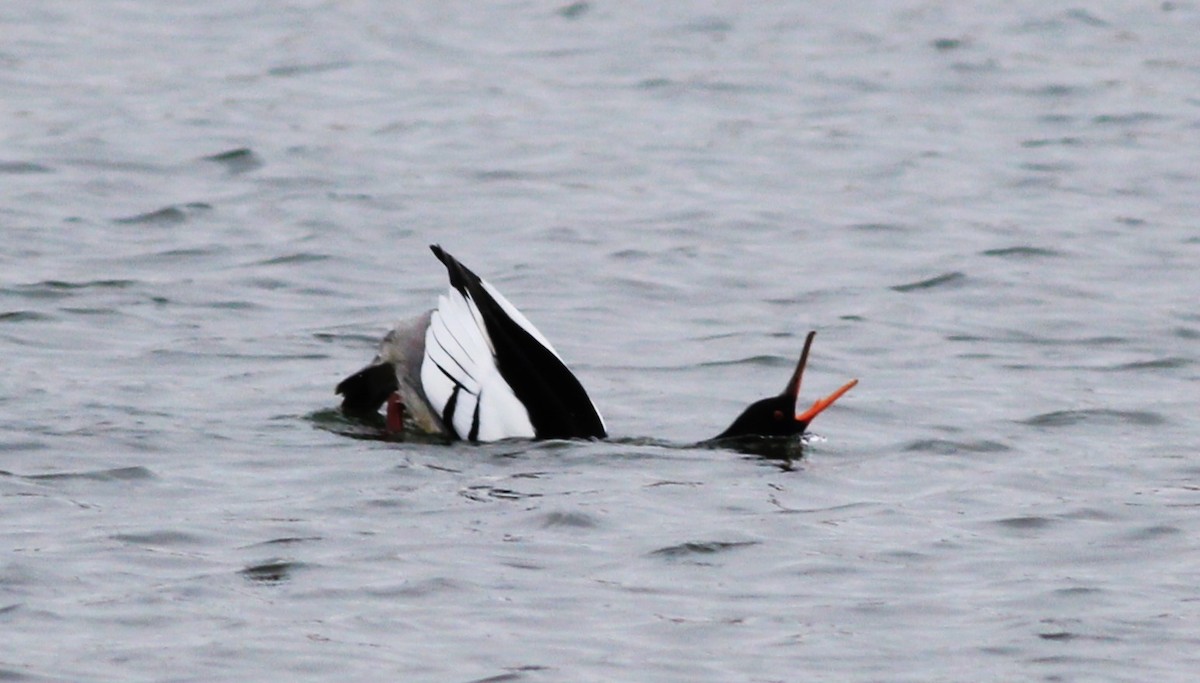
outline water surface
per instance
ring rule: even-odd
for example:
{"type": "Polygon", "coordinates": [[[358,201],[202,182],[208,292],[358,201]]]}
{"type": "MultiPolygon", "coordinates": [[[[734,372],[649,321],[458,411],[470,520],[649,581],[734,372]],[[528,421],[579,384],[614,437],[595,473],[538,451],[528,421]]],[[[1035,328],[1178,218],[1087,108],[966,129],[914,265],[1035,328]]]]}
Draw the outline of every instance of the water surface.
{"type": "Polygon", "coordinates": [[[1200,366],[1197,36],[1200,8],[1193,2],[1059,6],[1026,1],[981,7],[923,3],[683,3],[649,10],[639,3],[218,2],[192,7],[148,3],[11,3],[0,10],[0,264],[0,539],[0,678],[35,681],[181,680],[674,681],[1190,680],[1200,642],[1197,390],[1200,366]],[[389,323],[427,308],[446,284],[430,244],[437,241],[497,286],[554,341],[604,412],[614,441],[446,446],[373,440],[337,416],[333,385],[368,360],[389,323]],[[862,383],[817,421],[801,460],[790,465],[690,444],[721,431],[747,402],[781,390],[808,330],[818,329],[804,394],[814,398],[857,376],[862,383]]]}

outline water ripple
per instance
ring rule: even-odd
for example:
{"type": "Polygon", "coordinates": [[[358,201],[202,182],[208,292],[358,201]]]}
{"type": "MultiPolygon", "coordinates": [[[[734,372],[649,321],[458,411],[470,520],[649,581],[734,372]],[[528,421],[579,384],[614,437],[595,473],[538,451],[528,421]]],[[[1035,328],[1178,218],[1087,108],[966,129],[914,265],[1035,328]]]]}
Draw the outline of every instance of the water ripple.
{"type": "Polygon", "coordinates": [[[915,452],[928,452],[945,455],[951,455],[963,453],[997,453],[1011,450],[1011,447],[1001,443],[987,440],[969,441],[957,441],[941,439],[924,439],[911,442],[904,447],[904,451],[915,452]]]}
{"type": "Polygon", "coordinates": [[[223,167],[231,175],[237,175],[255,170],[263,166],[264,162],[251,150],[247,148],[239,148],[204,157],[202,160],[215,163],[223,167]]]}
{"type": "Polygon", "coordinates": [[[304,265],[329,260],[331,256],[326,254],[303,252],[299,252],[270,258],[259,261],[254,264],[267,266],[274,265],[294,265],[292,264],[304,265]]]}
{"type": "Polygon", "coordinates": [[[0,293],[8,293],[31,299],[61,299],[75,295],[81,290],[106,289],[126,289],[141,284],[137,281],[124,279],[104,279],[97,280],[73,282],[60,280],[47,280],[35,283],[0,289],[0,293]]]}
{"type": "Polygon", "coordinates": [[[997,526],[1016,531],[1037,531],[1048,527],[1055,523],[1055,520],[1041,516],[1021,516],[1001,519],[994,522],[997,526]]]}
{"type": "Polygon", "coordinates": [[[342,61],[333,61],[331,62],[323,62],[283,65],[270,68],[267,72],[270,76],[283,77],[291,77],[315,74],[347,69],[354,65],[350,62],[342,61]]]}
{"type": "Polygon", "coordinates": [[[1183,368],[1194,363],[1191,359],[1179,357],[1168,357],[1164,358],[1126,363],[1113,366],[1106,369],[1114,371],[1166,370],[1183,368]]]}
{"type": "Polygon", "coordinates": [[[961,286],[966,281],[966,275],[961,272],[955,271],[946,273],[927,279],[905,284],[892,286],[891,289],[898,292],[909,292],[939,288],[951,288],[961,286]]]}
{"type": "Polygon", "coordinates": [[[1110,409],[1081,409],[1077,410],[1064,410],[1045,413],[1020,421],[1023,424],[1040,427],[1060,427],[1081,424],[1101,425],[1128,424],[1139,426],[1158,426],[1165,423],[1166,419],[1158,413],[1147,411],[1125,411],[1110,409]]]}
{"type": "Polygon", "coordinates": [[[181,224],[198,215],[212,210],[213,207],[209,204],[201,202],[194,202],[181,205],[172,205],[144,213],[114,219],[114,223],[129,225],[150,225],[167,226],[181,224]]]}
{"type": "Polygon", "coordinates": [[[52,168],[36,163],[19,161],[17,162],[0,162],[0,174],[20,175],[33,174],[46,174],[54,172],[52,168]]]}
{"type": "Polygon", "coordinates": [[[175,530],[162,530],[149,532],[116,534],[109,537],[114,540],[134,545],[145,546],[165,546],[196,545],[202,543],[204,539],[191,533],[175,530]]]}
{"type": "Polygon", "coordinates": [[[12,311],[0,313],[0,323],[13,323],[54,320],[52,316],[34,311],[23,310],[19,311],[12,311]]]}
{"type": "Polygon", "coordinates": [[[526,665],[508,668],[505,673],[472,680],[467,683],[515,683],[526,680],[532,680],[524,674],[532,672],[553,671],[551,667],[539,665],[526,665]]]}
{"type": "MultiPolygon", "coordinates": [[[[774,355],[756,355],[738,359],[728,360],[708,361],[684,367],[712,368],[717,367],[741,366],[746,365],[750,366],[774,368],[793,368],[796,362],[795,358],[786,358],[774,355]]],[[[669,369],[685,369],[683,367],[669,369]]]]}
{"type": "Polygon", "coordinates": [[[680,559],[709,556],[759,544],[759,541],[710,541],[706,542],[689,542],[665,547],[652,551],[649,555],[676,559],[680,559]]]}
{"type": "Polygon", "coordinates": [[[582,529],[588,529],[597,527],[599,523],[596,517],[578,511],[566,512],[555,511],[543,514],[540,526],[544,528],[551,528],[562,527],[582,529]]]}
{"type": "Polygon", "coordinates": [[[138,466],[78,472],[62,472],[32,475],[25,475],[25,479],[40,481],[87,480],[100,481],[138,481],[156,479],[155,475],[150,469],[138,466]]]}
{"type": "Polygon", "coordinates": [[[274,585],[284,583],[290,580],[295,572],[306,567],[305,563],[279,559],[281,560],[272,560],[248,566],[237,572],[248,581],[259,584],[274,585]]]}
{"type": "Polygon", "coordinates": [[[295,537],[290,536],[272,539],[244,547],[248,548],[278,545],[288,545],[312,542],[322,540],[321,536],[295,537]]]}
{"type": "Polygon", "coordinates": [[[987,256],[1020,259],[1025,259],[1063,256],[1062,252],[1054,249],[1025,245],[985,250],[981,254],[987,256]]]}
{"type": "Polygon", "coordinates": [[[585,0],[577,0],[561,7],[556,12],[558,15],[566,19],[572,20],[580,18],[591,9],[591,4],[585,0]]]}
{"type": "Polygon", "coordinates": [[[518,501],[533,498],[540,498],[544,494],[524,492],[504,487],[487,485],[471,485],[460,491],[459,495],[478,502],[486,502],[490,500],[518,501]]]}

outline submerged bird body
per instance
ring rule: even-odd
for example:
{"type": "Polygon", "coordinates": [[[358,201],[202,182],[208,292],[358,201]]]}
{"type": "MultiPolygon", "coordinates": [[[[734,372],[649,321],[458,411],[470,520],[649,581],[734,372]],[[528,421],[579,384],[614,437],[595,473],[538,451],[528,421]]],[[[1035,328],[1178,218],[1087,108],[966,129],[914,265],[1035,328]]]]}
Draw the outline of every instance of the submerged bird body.
{"type": "Polygon", "coordinates": [[[431,249],[447,268],[451,286],[434,310],[399,324],[385,336],[374,362],[337,385],[336,392],[343,395],[343,410],[351,414],[375,413],[386,401],[391,425],[401,422],[393,411],[403,409],[404,426],[425,433],[475,441],[493,441],[511,438],[602,438],[607,435],[604,422],[583,387],[542,334],[495,289],[435,244],[431,249]]]}
{"type": "Polygon", "coordinates": [[[343,411],[356,415],[374,414],[391,396],[396,395],[396,401],[405,408],[406,416],[414,428],[425,434],[446,434],[446,429],[441,419],[441,412],[432,405],[424,392],[420,377],[425,353],[425,336],[434,311],[428,311],[418,316],[398,323],[381,341],[378,354],[370,365],[340,382],[335,391],[343,396],[343,411]]]}
{"type": "MultiPolygon", "coordinates": [[[[388,432],[411,431],[473,441],[494,441],[513,438],[541,439],[604,438],[608,434],[603,420],[586,391],[545,337],[503,295],[435,244],[430,248],[448,270],[450,290],[438,298],[437,308],[397,324],[384,338],[373,362],[337,385],[336,392],[343,396],[342,411],[352,416],[373,415],[386,403],[388,432]]],[[[802,434],[812,419],[857,383],[855,379],[799,416],[795,411],[801,380],[815,332],[808,335],[800,360],[783,394],[752,403],[715,441],[752,437],[790,437],[802,434]]]]}

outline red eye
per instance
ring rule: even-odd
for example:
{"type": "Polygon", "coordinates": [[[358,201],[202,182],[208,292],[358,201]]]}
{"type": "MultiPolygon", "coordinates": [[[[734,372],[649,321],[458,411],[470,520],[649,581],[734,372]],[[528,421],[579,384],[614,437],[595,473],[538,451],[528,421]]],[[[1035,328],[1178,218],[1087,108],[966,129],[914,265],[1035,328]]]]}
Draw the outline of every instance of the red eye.
{"type": "Polygon", "coordinates": [[[774,419],[777,421],[782,419],[783,415],[782,411],[776,410],[773,415],[774,419]]]}

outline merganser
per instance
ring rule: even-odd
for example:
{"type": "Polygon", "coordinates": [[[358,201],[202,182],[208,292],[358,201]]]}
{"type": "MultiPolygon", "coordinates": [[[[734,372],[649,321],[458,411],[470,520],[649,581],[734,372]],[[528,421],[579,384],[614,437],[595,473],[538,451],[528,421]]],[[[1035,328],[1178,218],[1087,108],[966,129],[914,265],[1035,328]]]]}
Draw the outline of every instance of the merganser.
{"type": "Polygon", "coordinates": [[[713,438],[714,441],[754,436],[777,437],[795,436],[803,434],[812,420],[857,384],[859,380],[853,379],[825,398],[817,400],[805,413],[796,415],[796,407],[802,379],[810,349],[816,333],[809,331],[799,361],[784,391],[779,395],[759,400],[747,407],[724,432],[713,438]]]}
{"type": "MultiPolygon", "coordinates": [[[[342,411],[350,416],[376,415],[381,405],[387,403],[386,423],[389,433],[409,431],[457,439],[484,442],[515,438],[538,439],[599,439],[607,437],[606,424],[588,394],[551,344],[524,315],[495,289],[439,246],[431,245],[431,250],[447,269],[451,287],[433,310],[397,324],[381,341],[378,354],[369,365],[338,383],[335,392],[343,396],[342,411]]],[[[809,332],[798,364],[783,394],[752,403],[726,430],[709,441],[761,436],[793,436],[803,434],[810,422],[857,383],[854,379],[800,415],[794,414],[801,380],[815,332],[809,332]]]]}

